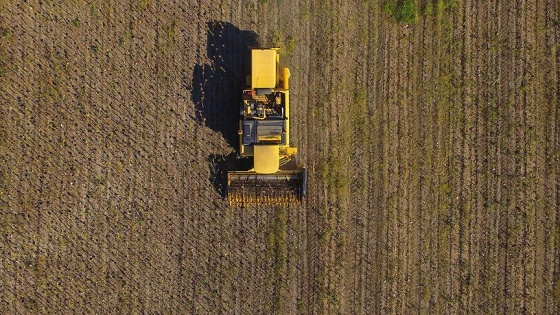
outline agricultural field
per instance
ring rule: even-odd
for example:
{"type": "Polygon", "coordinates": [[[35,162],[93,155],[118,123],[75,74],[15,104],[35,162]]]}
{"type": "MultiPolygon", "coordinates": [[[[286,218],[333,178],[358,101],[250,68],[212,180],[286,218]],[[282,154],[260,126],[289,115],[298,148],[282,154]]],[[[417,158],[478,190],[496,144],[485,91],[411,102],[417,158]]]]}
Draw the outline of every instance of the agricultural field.
{"type": "Polygon", "coordinates": [[[560,2],[556,0],[484,1],[464,0],[254,0],[194,1],[160,0],[97,1],[93,0],[20,1],[0,0],[0,314],[445,314],[560,314],[560,2]],[[308,195],[300,206],[230,209],[224,199],[224,173],[236,151],[238,102],[248,63],[247,46],[280,46],[282,63],[291,68],[291,139],[309,170],[308,195]]]}

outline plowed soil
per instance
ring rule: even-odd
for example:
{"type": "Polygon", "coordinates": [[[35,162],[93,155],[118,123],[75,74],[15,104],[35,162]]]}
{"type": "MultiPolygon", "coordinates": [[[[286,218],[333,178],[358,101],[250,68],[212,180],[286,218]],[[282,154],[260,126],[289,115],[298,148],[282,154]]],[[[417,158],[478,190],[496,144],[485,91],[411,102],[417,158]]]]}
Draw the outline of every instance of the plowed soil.
{"type": "Polygon", "coordinates": [[[148,314],[560,314],[560,3],[556,0],[486,1],[460,0],[414,1],[418,15],[415,23],[398,22],[387,3],[404,1],[278,0],[175,1],[159,0],[99,1],[0,1],[0,314],[111,314],[141,313],[148,314]],[[282,46],[281,62],[291,68],[291,139],[310,172],[308,194],[301,206],[230,209],[224,200],[224,173],[237,149],[237,106],[247,66],[248,45],[282,46]]]}

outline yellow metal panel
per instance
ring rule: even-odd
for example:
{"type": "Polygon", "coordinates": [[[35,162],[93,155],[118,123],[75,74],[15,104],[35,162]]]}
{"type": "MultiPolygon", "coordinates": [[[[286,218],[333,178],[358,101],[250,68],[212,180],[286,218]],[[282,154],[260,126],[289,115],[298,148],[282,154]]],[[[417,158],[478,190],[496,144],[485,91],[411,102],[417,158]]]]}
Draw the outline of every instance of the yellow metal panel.
{"type": "Polygon", "coordinates": [[[254,153],[254,171],[259,174],[271,174],[276,172],[279,168],[279,145],[253,145],[254,153]]]}
{"type": "Polygon", "coordinates": [[[283,89],[288,90],[289,88],[289,79],[291,75],[290,72],[289,68],[282,68],[282,75],[283,85],[283,89]]]}
{"type": "Polygon", "coordinates": [[[277,50],[273,49],[252,49],[252,64],[251,79],[252,89],[261,88],[274,88],[276,85],[277,73],[277,50]]]}
{"type": "Polygon", "coordinates": [[[277,143],[281,142],[281,135],[268,135],[264,136],[258,136],[258,140],[259,142],[264,141],[266,141],[279,142],[277,143]]]}

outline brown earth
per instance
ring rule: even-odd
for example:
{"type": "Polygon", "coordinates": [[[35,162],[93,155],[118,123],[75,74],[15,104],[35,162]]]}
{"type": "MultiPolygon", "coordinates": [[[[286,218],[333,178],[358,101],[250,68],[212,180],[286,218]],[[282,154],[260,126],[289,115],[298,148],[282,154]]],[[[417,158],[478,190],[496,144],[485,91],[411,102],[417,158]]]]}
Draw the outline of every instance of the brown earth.
{"type": "Polygon", "coordinates": [[[560,5],[557,0],[483,1],[415,1],[419,15],[414,25],[396,21],[382,1],[267,0],[251,1],[14,1],[0,0],[0,314],[38,313],[253,314],[435,314],[560,314],[560,5]],[[308,194],[301,207],[229,209],[223,199],[223,170],[235,148],[237,102],[246,64],[246,47],[255,43],[284,46],[282,62],[292,69],[292,138],[310,171],[308,194]]]}

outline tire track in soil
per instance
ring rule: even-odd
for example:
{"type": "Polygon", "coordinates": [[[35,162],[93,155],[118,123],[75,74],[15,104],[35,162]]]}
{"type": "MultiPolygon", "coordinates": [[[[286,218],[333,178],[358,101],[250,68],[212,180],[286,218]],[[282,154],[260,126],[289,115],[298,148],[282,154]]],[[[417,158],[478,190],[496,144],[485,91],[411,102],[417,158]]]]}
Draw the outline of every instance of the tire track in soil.
{"type": "Polygon", "coordinates": [[[429,259],[430,229],[425,229],[424,226],[429,225],[429,217],[424,213],[430,209],[425,207],[426,201],[430,194],[424,188],[425,182],[430,180],[429,177],[432,162],[430,144],[430,126],[429,122],[432,115],[432,111],[429,82],[432,80],[432,64],[429,58],[431,54],[432,47],[429,43],[426,35],[432,24],[427,21],[420,21],[418,27],[414,32],[414,42],[413,46],[418,47],[418,57],[415,61],[413,68],[419,69],[419,73],[413,81],[418,88],[411,91],[417,90],[413,98],[413,102],[416,111],[408,117],[418,117],[411,132],[418,132],[411,140],[411,146],[415,148],[416,164],[413,169],[413,175],[417,175],[416,182],[411,189],[416,189],[418,194],[416,207],[417,215],[414,219],[417,223],[417,235],[418,239],[412,247],[418,256],[416,265],[417,273],[415,283],[411,286],[416,287],[415,300],[411,302],[417,304],[412,306],[417,310],[426,309],[426,304],[429,300],[429,293],[427,287],[430,266],[429,259]],[[420,155],[424,159],[418,159],[420,155]]]}
{"type": "Polygon", "coordinates": [[[516,312],[526,312],[525,299],[524,295],[525,287],[525,282],[523,254],[526,246],[525,242],[526,236],[524,229],[526,218],[524,211],[526,207],[525,201],[526,197],[526,192],[523,187],[526,174],[523,160],[526,155],[525,145],[526,141],[526,122],[524,118],[523,100],[522,96],[523,92],[521,89],[523,85],[523,69],[526,62],[523,60],[522,51],[524,50],[523,33],[527,30],[522,23],[526,14],[525,7],[527,3],[522,3],[512,12],[516,21],[514,29],[515,42],[515,69],[513,82],[514,86],[514,104],[512,113],[513,119],[512,118],[514,131],[512,137],[512,151],[514,166],[514,170],[511,176],[516,193],[512,201],[514,205],[515,238],[512,243],[515,249],[515,270],[518,274],[517,279],[514,285],[516,290],[515,304],[516,312]]]}
{"type": "Polygon", "coordinates": [[[492,93],[495,89],[495,85],[499,77],[495,63],[497,53],[493,50],[495,43],[490,41],[494,38],[495,32],[495,23],[497,23],[496,12],[496,8],[490,8],[480,11],[487,13],[490,27],[483,30],[485,32],[483,46],[488,53],[485,60],[487,76],[483,78],[483,84],[489,85],[489,89],[483,89],[483,100],[488,100],[486,106],[484,130],[488,140],[484,146],[484,156],[486,156],[488,162],[483,173],[486,174],[483,186],[486,193],[485,199],[487,211],[483,212],[482,224],[487,226],[483,228],[484,232],[482,242],[486,246],[483,246],[481,256],[485,258],[482,262],[481,274],[483,291],[491,294],[488,298],[485,304],[485,311],[492,311],[497,312],[497,300],[495,295],[497,291],[492,280],[495,276],[497,262],[496,243],[494,232],[496,223],[495,218],[495,205],[496,201],[494,187],[492,183],[493,177],[493,171],[496,167],[496,156],[493,147],[496,145],[497,137],[496,129],[491,127],[497,124],[497,108],[495,105],[495,99],[492,93]]]}
{"type": "Polygon", "coordinates": [[[470,19],[473,14],[472,9],[466,2],[463,8],[462,20],[463,28],[461,60],[463,93],[462,100],[463,111],[465,116],[464,121],[463,134],[464,142],[463,146],[464,154],[463,160],[464,166],[462,174],[464,191],[461,202],[462,202],[463,213],[461,214],[462,234],[460,261],[459,260],[460,270],[459,278],[460,284],[460,294],[459,309],[472,309],[472,289],[471,285],[472,271],[472,255],[470,245],[474,236],[472,228],[472,217],[476,215],[476,196],[472,196],[476,185],[476,176],[475,171],[477,164],[477,156],[476,111],[476,105],[473,100],[472,91],[473,80],[472,76],[472,54],[469,52],[472,46],[471,35],[473,33],[471,20],[470,19]]]}
{"type": "Polygon", "coordinates": [[[545,125],[546,143],[545,156],[550,158],[551,161],[546,161],[544,169],[547,181],[544,185],[546,200],[550,200],[550,205],[544,204],[548,211],[545,217],[549,220],[555,219],[550,223],[552,228],[547,234],[545,242],[552,243],[550,236],[553,232],[556,236],[552,245],[552,259],[545,258],[545,266],[553,266],[550,271],[547,269],[548,277],[544,277],[551,286],[551,288],[545,290],[545,292],[554,292],[551,301],[547,298],[545,301],[550,308],[545,311],[553,314],[560,312],[560,277],[558,276],[560,267],[560,261],[558,250],[560,243],[558,236],[560,233],[560,214],[558,210],[560,206],[560,144],[559,129],[560,113],[559,109],[560,95],[560,54],[557,52],[560,47],[560,26],[558,22],[560,19],[560,4],[553,1],[547,1],[547,8],[546,31],[548,54],[545,55],[550,59],[551,68],[546,67],[547,73],[546,77],[550,84],[545,86],[557,87],[546,91],[546,99],[550,102],[548,107],[546,116],[548,120],[545,125]],[[553,69],[556,69],[555,74],[553,69]]]}
{"type": "MultiPolygon", "coordinates": [[[[551,34],[555,34],[555,38],[553,38],[552,43],[556,47],[550,50],[555,51],[556,57],[555,64],[556,72],[556,76],[552,76],[556,82],[556,98],[554,98],[554,94],[552,92],[552,99],[556,99],[556,110],[553,122],[555,126],[553,134],[554,136],[551,143],[556,144],[553,148],[556,158],[556,167],[554,170],[556,181],[555,191],[556,199],[555,205],[556,209],[560,208],[560,141],[560,128],[558,125],[560,121],[560,110],[558,110],[560,99],[560,55],[558,51],[560,47],[560,26],[557,22],[552,29],[551,34]]],[[[560,277],[557,276],[554,283],[555,301],[553,310],[560,313],[560,298],[558,295],[560,284],[560,277]]],[[[560,274],[560,262],[558,248],[560,245],[560,241],[556,237],[556,248],[554,265],[556,266],[556,275],[560,274]]],[[[556,12],[556,21],[560,21],[560,4],[556,2],[550,2],[552,6],[551,12],[556,12]]],[[[556,233],[560,235],[560,215],[556,212],[555,222],[556,228],[556,233]]]]}
{"type": "MultiPolygon", "coordinates": [[[[407,66],[408,70],[406,83],[406,103],[404,103],[406,110],[405,122],[407,139],[408,159],[407,158],[408,178],[407,182],[410,192],[406,205],[408,209],[407,218],[407,231],[409,231],[407,242],[407,261],[406,259],[407,279],[409,290],[409,296],[420,296],[419,290],[421,273],[420,266],[420,249],[423,238],[421,226],[421,197],[422,193],[421,182],[421,163],[420,154],[421,150],[420,137],[421,123],[419,118],[422,112],[421,105],[418,101],[420,94],[418,88],[420,75],[417,69],[420,69],[420,55],[416,52],[421,45],[422,38],[421,33],[422,27],[405,27],[405,33],[408,38],[407,45],[408,62],[407,66]]],[[[412,298],[407,301],[407,312],[413,312],[421,310],[419,300],[412,298]]]]}
{"type": "Polygon", "coordinates": [[[417,187],[414,177],[415,164],[412,153],[414,145],[413,127],[416,123],[411,113],[413,107],[411,86],[414,76],[411,71],[414,67],[414,58],[411,54],[411,50],[414,45],[415,33],[407,27],[400,29],[398,36],[398,51],[403,55],[399,57],[397,85],[398,127],[398,145],[399,155],[397,155],[399,186],[397,209],[397,225],[400,237],[398,241],[398,271],[400,284],[397,281],[400,309],[396,312],[411,312],[417,307],[404,298],[408,296],[414,296],[413,291],[417,283],[415,269],[409,266],[418,260],[415,243],[418,233],[415,228],[416,219],[414,213],[417,209],[417,205],[412,204],[417,187]]]}
{"type": "Polygon", "coordinates": [[[540,97],[537,104],[549,104],[542,107],[541,115],[539,119],[542,123],[539,129],[541,137],[546,140],[541,145],[539,154],[542,158],[537,167],[542,178],[537,195],[540,201],[537,205],[541,213],[539,234],[538,239],[542,242],[539,250],[542,254],[542,262],[540,278],[541,284],[540,290],[541,306],[544,313],[552,314],[558,312],[558,301],[550,298],[548,284],[554,285],[554,269],[558,267],[555,255],[555,250],[550,250],[558,244],[551,240],[550,236],[555,230],[554,226],[558,225],[557,202],[554,214],[550,211],[555,206],[546,201],[550,198],[552,179],[558,180],[558,173],[553,171],[549,160],[554,154],[549,141],[554,138],[554,127],[552,119],[554,115],[554,106],[558,107],[558,95],[548,90],[547,86],[558,86],[558,61],[553,58],[554,44],[558,47],[558,27],[551,26],[551,22],[557,18],[554,13],[558,13],[558,5],[553,1],[547,1],[541,4],[543,8],[543,19],[537,22],[537,28],[545,28],[540,45],[540,54],[545,55],[543,62],[540,66],[545,70],[546,76],[541,74],[540,78],[543,88],[539,91],[540,97]],[[552,100],[557,101],[555,106],[552,100]],[[555,35],[550,34],[551,29],[555,35]]]}
{"type": "Polygon", "coordinates": [[[393,65],[393,74],[395,83],[394,100],[394,118],[396,126],[396,132],[393,139],[396,151],[393,157],[396,163],[395,168],[394,199],[395,197],[393,217],[396,237],[395,246],[396,250],[395,257],[395,284],[392,289],[395,297],[395,312],[401,313],[405,312],[407,305],[404,297],[409,294],[409,287],[407,279],[408,237],[408,230],[407,230],[409,210],[407,203],[409,196],[408,182],[409,176],[407,161],[408,153],[408,146],[406,142],[408,126],[407,117],[408,119],[407,110],[404,104],[408,104],[406,97],[406,89],[405,85],[407,80],[403,78],[408,75],[407,43],[405,41],[406,36],[405,31],[398,27],[395,33],[396,47],[398,61],[393,65]]]}
{"type": "Polygon", "coordinates": [[[499,128],[501,136],[498,145],[499,157],[502,166],[498,173],[499,180],[502,184],[503,192],[503,209],[498,237],[505,248],[502,252],[500,276],[503,287],[503,312],[520,312],[517,305],[518,297],[518,286],[517,288],[519,251],[516,240],[519,229],[518,207],[515,203],[515,195],[518,190],[516,177],[517,171],[516,145],[514,131],[516,118],[515,113],[515,79],[518,74],[519,68],[517,64],[517,37],[515,31],[518,22],[512,7],[504,6],[501,10],[501,14],[504,18],[501,26],[505,42],[503,48],[503,53],[500,62],[500,95],[505,95],[500,104],[500,110],[503,120],[499,128]]]}
{"type": "Polygon", "coordinates": [[[520,221],[521,236],[518,242],[521,248],[520,259],[521,270],[520,293],[520,308],[523,313],[535,312],[533,297],[528,294],[534,282],[531,279],[535,266],[532,252],[535,251],[530,231],[533,224],[529,212],[531,211],[528,200],[532,199],[528,188],[532,176],[528,169],[530,156],[529,142],[531,137],[531,131],[532,127],[528,119],[527,108],[530,104],[526,91],[523,91],[525,84],[532,80],[528,75],[528,71],[534,66],[530,64],[530,60],[536,59],[536,56],[530,57],[530,46],[532,45],[528,40],[528,34],[534,33],[534,29],[537,12],[536,7],[536,3],[526,1],[519,6],[517,13],[521,21],[518,28],[518,40],[520,67],[518,76],[519,100],[518,121],[521,122],[518,128],[517,141],[522,143],[519,147],[519,164],[518,168],[519,174],[519,188],[520,192],[517,196],[516,203],[520,205],[520,221]]]}
{"type": "MultiPolygon", "coordinates": [[[[383,117],[381,126],[380,137],[382,140],[379,146],[382,153],[383,169],[381,173],[382,180],[379,186],[386,188],[381,190],[383,195],[380,198],[383,202],[379,205],[381,222],[386,222],[381,226],[380,251],[381,279],[383,279],[380,290],[380,308],[383,312],[387,312],[385,297],[387,289],[385,284],[387,277],[388,254],[387,256],[388,246],[387,242],[389,230],[389,223],[386,219],[387,213],[387,201],[389,193],[389,184],[388,186],[389,177],[388,162],[389,160],[387,151],[388,147],[388,140],[387,142],[389,123],[388,115],[387,98],[388,78],[383,71],[387,71],[387,57],[386,52],[382,51],[377,53],[380,64],[383,64],[379,71],[380,82],[377,95],[380,95],[379,99],[381,104],[380,113],[383,117]]],[[[385,33],[380,31],[379,36],[379,42],[383,43],[385,48],[387,41],[385,33]]],[[[376,48],[382,45],[377,45],[376,48]]]]}
{"type": "MultiPolygon", "coordinates": [[[[324,62],[323,54],[328,55],[323,37],[328,30],[328,20],[318,16],[318,20],[311,19],[310,24],[322,26],[311,30],[310,37],[315,39],[310,46],[310,65],[308,77],[308,85],[316,88],[308,93],[307,103],[312,106],[310,117],[318,123],[317,128],[307,128],[307,139],[317,139],[304,150],[308,156],[318,157],[314,160],[308,160],[311,173],[315,175],[321,165],[316,162],[326,161],[328,157],[329,147],[324,140],[329,139],[328,131],[323,128],[325,123],[324,96],[329,91],[326,81],[318,79],[323,77],[323,73],[330,73],[329,63],[324,62]]],[[[306,220],[308,240],[307,246],[309,281],[309,297],[307,303],[307,312],[311,314],[324,312],[324,305],[322,299],[324,292],[324,280],[319,278],[325,273],[323,250],[319,237],[324,230],[324,223],[320,213],[323,211],[328,193],[318,177],[310,176],[308,183],[308,197],[306,201],[308,212],[306,220]]],[[[324,10],[314,1],[309,1],[310,12],[324,10]]]]}
{"type": "MultiPolygon", "coordinates": [[[[296,138],[295,143],[300,149],[298,153],[300,161],[307,165],[310,173],[312,169],[311,161],[308,157],[313,155],[304,148],[309,148],[309,133],[311,129],[305,127],[311,112],[310,108],[316,105],[310,101],[311,91],[310,86],[306,83],[311,81],[311,69],[310,62],[311,48],[310,23],[298,23],[302,10],[309,11],[311,5],[310,1],[298,1],[291,13],[294,15],[284,21],[289,24],[294,25],[300,24],[298,28],[286,27],[293,32],[293,36],[299,40],[298,47],[290,60],[293,65],[290,70],[292,71],[291,103],[292,113],[292,121],[297,121],[291,127],[296,138]]],[[[291,213],[295,218],[293,222],[294,230],[294,246],[299,247],[295,252],[293,258],[296,262],[295,267],[295,284],[288,286],[298,292],[290,299],[296,303],[290,308],[288,303],[287,313],[311,314],[311,299],[313,290],[312,285],[315,273],[310,270],[313,260],[309,257],[314,257],[316,250],[308,251],[312,248],[317,248],[314,244],[314,235],[309,229],[309,221],[310,217],[307,210],[312,208],[311,201],[312,190],[310,186],[302,207],[295,207],[291,213]]],[[[285,56],[283,61],[288,61],[285,56]]]]}
{"type": "Polygon", "coordinates": [[[344,287],[348,294],[346,298],[347,307],[343,312],[355,314],[367,314],[367,299],[372,296],[367,283],[369,279],[371,262],[368,258],[369,252],[368,246],[370,234],[370,215],[368,215],[372,208],[367,204],[370,197],[369,188],[369,176],[376,174],[363,165],[371,165],[370,161],[372,149],[370,133],[374,132],[373,128],[369,128],[374,119],[371,110],[367,107],[371,104],[369,92],[372,88],[369,83],[368,65],[370,58],[374,59],[372,48],[368,38],[373,32],[369,29],[356,28],[357,24],[364,20],[370,24],[372,16],[371,6],[367,4],[363,4],[348,14],[348,22],[344,31],[347,36],[348,46],[352,47],[351,56],[342,59],[353,60],[353,78],[356,86],[352,87],[351,81],[349,88],[353,94],[352,100],[357,104],[350,103],[347,110],[351,113],[345,119],[345,124],[352,125],[352,120],[357,120],[354,126],[344,128],[351,128],[352,143],[350,160],[348,168],[353,171],[350,187],[350,203],[348,207],[347,249],[344,256],[350,258],[345,262],[348,275],[344,287]],[[360,49],[365,49],[366,53],[360,52],[360,49]],[[363,97],[363,105],[360,103],[363,97]]]}
{"type": "Polygon", "coordinates": [[[363,313],[369,313],[378,312],[381,308],[380,300],[382,288],[381,284],[382,274],[377,262],[381,261],[380,257],[382,237],[381,230],[384,222],[375,219],[382,210],[383,204],[382,198],[383,194],[383,189],[375,184],[382,182],[383,153],[382,149],[383,129],[383,112],[377,109],[382,109],[381,98],[378,98],[380,88],[379,81],[369,79],[380,77],[378,68],[373,66],[382,58],[382,54],[377,50],[379,39],[379,16],[379,12],[369,5],[367,12],[368,25],[375,26],[368,29],[368,52],[367,56],[372,56],[365,61],[365,78],[367,93],[367,101],[371,100],[368,109],[368,115],[374,116],[368,122],[375,122],[370,129],[372,135],[368,151],[370,159],[369,164],[373,166],[369,170],[373,179],[369,181],[370,176],[366,177],[365,185],[367,190],[366,211],[366,223],[363,228],[366,240],[362,255],[366,257],[364,277],[363,309],[363,313]]]}
{"type": "Polygon", "coordinates": [[[462,305],[463,284],[460,278],[463,262],[464,231],[463,216],[465,212],[464,195],[465,145],[465,105],[463,101],[465,96],[461,84],[465,82],[464,73],[462,38],[464,32],[463,13],[460,8],[450,18],[451,25],[455,25],[449,34],[450,40],[458,43],[450,47],[449,57],[451,86],[447,92],[451,100],[450,107],[450,124],[449,133],[451,152],[449,159],[449,173],[451,184],[451,189],[449,215],[451,229],[449,247],[449,294],[448,301],[451,312],[459,313],[462,305]]]}
{"type": "MultiPolygon", "coordinates": [[[[449,280],[445,275],[450,273],[442,270],[449,268],[449,231],[447,225],[448,197],[449,189],[448,176],[449,154],[448,149],[450,132],[449,95],[450,70],[448,54],[449,38],[447,34],[446,21],[427,21],[425,25],[425,34],[430,34],[429,30],[433,28],[437,35],[432,38],[427,35],[428,41],[423,40],[426,50],[422,50],[426,56],[424,63],[427,69],[422,70],[424,76],[426,72],[431,74],[422,80],[425,85],[427,99],[425,103],[428,107],[422,111],[426,113],[426,118],[422,119],[426,124],[426,135],[433,135],[430,137],[422,136],[422,145],[427,152],[423,155],[425,174],[418,180],[429,183],[425,198],[428,205],[437,205],[428,208],[430,212],[426,218],[428,228],[426,232],[428,239],[423,241],[420,234],[420,242],[426,242],[424,246],[428,246],[426,259],[429,271],[427,275],[428,287],[419,289],[418,296],[426,301],[431,312],[441,312],[442,302],[448,300],[445,290],[450,289],[449,280]],[[437,126],[436,130],[430,132],[430,126],[437,126]],[[441,280],[437,278],[444,276],[441,280]],[[434,154],[435,158],[430,157],[434,154]]],[[[413,307],[422,309],[422,303],[413,307]]],[[[421,186],[419,195],[424,194],[421,186]]],[[[420,273],[424,269],[420,266],[420,273]]],[[[423,212],[421,206],[418,210],[423,212]]],[[[423,233],[420,228],[418,233],[423,233]]]]}
{"type": "Polygon", "coordinates": [[[471,192],[470,200],[474,200],[473,205],[473,209],[474,213],[469,223],[471,234],[469,237],[469,285],[471,285],[469,292],[469,309],[477,310],[479,313],[486,312],[485,308],[487,304],[482,296],[480,301],[478,292],[483,291],[479,287],[481,282],[480,275],[480,266],[484,266],[484,254],[479,250],[480,244],[484,244],[485,236],[487,229],[484,225],[487,223],[484,218],[485,209],[487,208],[487,200],[483,197],[484,186],[487,181],[487,177],[484,171],[488,163],[488,157],[485,149],[488,147],[488,132],[484,120],[487,110],[485,100],[485,91],[475,87],[484,86],[489,79],[485,75],[489,72],[485,70],[484,64],[487,57],[487,53],[484,40],[484,35],[486,23],[478,22],[488,20],[487,11],[479,6],[475,6],[473,2],[471,6],[470,23],[474,29],[473,44],[475,53],[472,59],[471,70],[471,76],[473,84],[471,89],[473,105],[476,107],[474,112],[473,131],[475,135],[470,144],[474,147],[475,159],[473,173],[475,190],[471,192]]]}
{"type": "Polygon", "coordinates": [[[381,216],[386,223],[382,232],[384,236],[382,244],[383,251],[380,256],[384,257],[382,267],[384,280],[381,289],[381,311],[388,313],[391,309],[387,299],[393,296],[392,289],[393,272],[391,263],[393,259],[390,250],[392,247],[389,242],[390,239],[395,239],[392,234],[391,227],[393,223],[390,217],[390,212],[393,206],[393,191],[391,183],[392,177],[393,154],[389,152],[392,147],[391,134],[395,134],[394,128],[391,123],[392,122],[391,115],[392,99],[388,99],[390,95],[394,94],[390,88],[396,84],[390,81],[393,68],[390,66],[389,62],[391,57],[389,52],[399,51],[393,46],[389,46],[391,34],[383,32],[380,36],[384,43],[383,47],[389,48],[383,54],[383,69],[387,72],[382,74],[384,83],[381,89],[381,95],[384,100],[383,114],[385,117],[385,121],[383,133],[383,142],[384,180],[381,187],[386,187],[383,198],[388,203],[382,207],[384,210],[381,216]]]}
{"type": "MultiPolygon", "coordinates": [[[[472,40],[478,38],[473,25],[477,23],[477,9],[474,3],[469,4],[465,3],[462,19],[463,26],[462,55],[461,59],[462,73],[462,85],[464,89],[462,99],[464,115],[464,126],[462,131],[464,139],[464,167],[462,172],[464,192],[461,200],[463,211],[461,215],[461,223],[463,231],[461,235],[462,239],[460,246],[461,251],[459,264],[462,271],[459,276],[461,297],[459,308],[465,310],[473,308],[473,299],[474,291],[472,285],[474,281],[475,268],[479,263],[477,257],[473,257],[473,243],[477,243],[477,239],[480,234],[475,231],[476,227],[475,221],[478,215],[478,187],[479,149],[480,137],[478,130],[479,105],[474,101],[478,98],[473,90],[476,80],[474,66],[479,63],[472,62],[476,57],[470,52],[474,44],[472,40]]],[[[479,50],[475,49],[474,54],[478,55],[479,50]]]]}
{"type": "Polygon", "coordinates": [[[418,265],[419,275],[417,290],[417,302],[420,310],[429,310],[430,304],[429,305],[430,296],[429,287],[431,287],[430,280],[430,257],[431,249],[429,244],[433,243],[430,238],[429,232],[431,228],[424,228],[430,226],[430,216],[425,214],[431,209],[425,206],[426,202],[430,195],[430,190],[424,188],[425,183],[430,181],[430,172],[432,163],[432,150],[430,149],[433,145],[429,135],[434,134],[431,127],[430,120],[433,114],[431,103],[429,82],[432,80],[430,71],[432,67],[428,57],[431,55],[431,47],[426,36],[428,27],[432,24],[425,20],[420,22],[416,46],[420,47],[418,66],[420,75],[416,79],[416,83],[420,88],[417,96],[418,102],[419,137],[416,141],[420,151],[420,155],[425,159],[419,166],[419,205],[418,209],[419,217],[419,241],[418,245],[419,255],[419,261],[418,265]]]}
{"type": "Polygon", "coordinates": [[[450,58],[447,54],[451,51],[451,32],[448,18],[442,18],[436,25],[436,48],[437,46],[436,59],[442,61],[437,63],[435,72],[439,78],[437,85],[441,92],[434,95],[438,105],[437,116],[438,123],[437,158],[437,166],[436,187],[442,188],[436,195],[436,202],[440,208],[437,215],[437,245],[438,253],[437,268],[438,278],[436,282],[441,284],[440,295],[437,300],[438,312],[442,312],[440,308],[453,310],[450,304],[452,293],[452,286],[450,276],[452,272],[451,266],[452,226],[451,202],[452,182],[451,166],[452,158],[450,151],[452,144],[452,117],[451,112],[452,100],[449,95],[452,90],[452,68],[450,58]]]}
{"type": "Polygon", "coordinates": [[[396,131],[394,140],[396,152],[393,156],[396,162],[395,171],[395,185],[396,189],[394,192],[395,201],[394,214],[396,240],[395,267],[395,275],[393,275],[396,279],[393,289],[395,297],[395,311],[400,313],[405,312],[406,304],[405,297],[408,293],[409,288],[407,278],[406,262],[408,254],[407,250],[408,234],[406,227],[408,223],[407,217],[408,213],[407,201],[409,197],[410,190],[407,189],[409,173],[407,167],[408,147],[405,142],[407,130],[407,120],[408,116],[404,104],[407,104],[406,93],[406,89],[402,83],[407,81],[403,78],[407,72],[406,43],[404,42],[405,36],[404,31],[399,28],[395,34],[397,43],[396,46],[398,53],[397,63],[393,65],[394,78],[395,82],[395,102],[394,119],[396,122],[396,131]]]}
{"type": "MultiPolygon", "coordinates": [[[[350,169],[350,158],[346,152],[351,151],[352,141],[352,130],[349,121],[350,117],[349,110],[354,105],[350,104],[346,109],[341,111],[339,105],[353,99],[349,88],[340,88],[352,86],[353,82],[343,73],[354,73],[356,64],[352,63],[344,63],[343,60],[353,60],[350,40],[353,36],[348,24],[352,14],[347,7],[338,2],[331,10],[338,13],[338,17],[332,24],[333,37],[331,47],[333,56],[332,61],[335,66],[332,72],[339,75],[330,76],[330,86],[334,96],[330,102],[331,110],[331,119],[335,124],[332,129],[338,135],[332,137],[332,153],[340,162],[342,169],[350,169]],[[340,47],[349,47],[341,51],[340,47]],[[338,150],[333,149],[338,146],[338,150]]],[[[349,175],[335,170],[335,174],[341,177],[330,192],[335,194],[335,202],[333,207],[329,207],[330,224],[333,230],[330,238],[327,242],[329,250],[329,260],[326,264],[330,270],[330,274],[327,274],[328,291],[330,295],[329,300],[331,309],[326,312],[347,313],[350,288],[345,280],[348,279],[347,271],[351,263],[347,258],[349,249],[348,242],[349,231],[348,226],[348,216],[355,212],[355,207],[349,205],[349,192],[352,179],[356,174],[354,170],[349,175]]]]}
{"type": "Polygon", "coordinates": [[[527,245],[532,247],[532,251],[526,253],[524,264],[525,268],[526,285],[524,293],[524,299],[527,299],[529,306],[524,309],[529,313],[543,312],[543,309],[539,302],[541,294],[537,293],[539,290],[538,285],[539,273],[542,273],[542,267],[539,263],[542,252],[539,246],[538,229],[538,189],[542,182],[537,175],[537,169],[540,163],[538,156],[538,136],[540,128],[539,117],[542,110],[534,104],[539,104],[540,101],[537,93],[539,76],[537,70],[542,59],[538,52],[541,39],[540,39],[536,30],[539,20],[544,20],[544,7],[543,2],[535,1],[532,8],[527,10],[528,13],[534,12],[534,20],[530,20],[523,26],[527,28],[527,34],[523,40],[526,44],[525,56],[524,56],[526,64],[523,75],[523,80],[528,84],[534,84],[535,88],[531,91],[525,92],[524,99],[525,119],[528,126],[526,147],[527,157],[525,162],[527,181],[527,214],[528,220],[526,228],[527,245]]]}
{"type": "Polygon", "coordinates": [[[497,221],[496,210],[497,199],[495,185],[491,182],[496,179],[494,175],[497,165],[496,153],[494,149],[498,139],[497,127],[498,123],[498,110],[495,91],[496,89],[495,85],[499,79],[498,68],[496,64],[496,59],[497,53],[495,37],[498,20],[496,4],[489,3],[487,10],[482,12],[488,12],[488,27],[485,31],[484,46],[488,53],[485,63],[488,75],[485,79],[484,84],[489,85],[488,89],[484,89],[483,97],[487,101],[487,108],[485,116],[485,128],[487,135],[488,141],[485,148],[485,153],[488,163],[485,169],[486,179],[485,183],[486,205],[487,211],[485,211],[483,220],[487,225],[484,229],[484,236],[481,256],[485,257],[481,270],[481,278],[483,290],[490,293],[485,307],[485,311],[492,312],[498,312],[498,299],[497,295],[499,291],[494,284],[497,279],[497,243],[495,234],[497,221]]]}
{"type": "MultiPolygon", "coordinates": [[[[497,308],[500,312],[507,313],[506,305],[507,291],[507,280],[508,260],[503,251],[507,252],[507,240],[504,240],[504,234],[507,233],[508,224],[507,219],[507,212],[503,210],[505,208],[504,203],[507,205],[507,197],[502,191],[504,184],[500,175],[504,173],[503,158],[502,150],[503,146],[503,136],[504,122],[502,118],[504,115],[504,109],[500,106],[503,101],[501,96],[504,95],[503,82],[508,82],[508,78],[503,69],[509,69],[509,66],[502,66],[507,60],[500,58],[503,54],[502,39],[497,36],[498,43],[496,61],[497,74],[496,89],[497,122],[495,127],[496,137],[495,147],[493,148],[497,165],[494,171],[495,189],[495,205],[497,214],[495,218],[496,240],[496,254],[498,259],[496,268],[499,269],[497,275],[495,282],[495,291],[501,293],[496,295],[497,301],[497,308]]],[[[504,20],[507,14],[507,4],[504,9],[503,4],[498,3],[496,8],[497,14],[497,21],[495,34],[499,34],[505,24],[504,20]]]]}
{"type": "MultiPolygon", "coordinates": [[[[304,148],[310,147],[308,131],[305,127],[310,116],[310,108],[316,104],[309,102],[311,91],[309,84],[311,68],[309,63],[311,52],[311,30],[310,23],[299,24],[300,33],[297,27],[294,31],[294,38],[298,38],[301,42],[292,59],[294,64],[293,71],[291,98],[291,107],[296,110],[291,117],[296,119],[296,126],[292,126],[297,140],[295,144],[301,149],[299,159],[311,170],[309,156],[314,156],[304,148]]],[[[314,274],[310,268],[313,255],[306,250],[314,246],[314,237],[307,228],[309,218],[308,214],[310,189],[302,207],[296,207],[295,233],[296,237],[294,242],[297,249],[294,255],[297,262],[295,265],[296,271],[295,279],[297,287],[297,294],[295,298],[295,305],[291,310],[288,303],[287,313],[294,313],[311,314],[311,297],[314,291],[311,287],[313,280],[314,274]]],[[[298,1],[297,6],[293,12],[294,16],[287,21],[297,25],[302,11],[308,11],[311,5],[309,1],[298,1]]]]}

